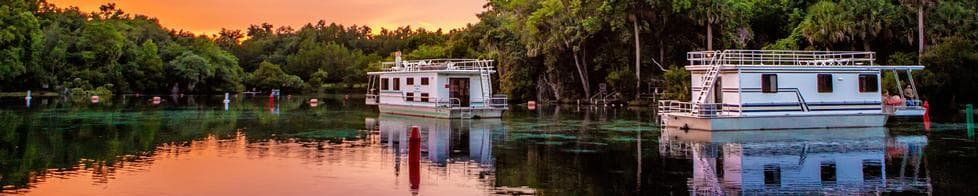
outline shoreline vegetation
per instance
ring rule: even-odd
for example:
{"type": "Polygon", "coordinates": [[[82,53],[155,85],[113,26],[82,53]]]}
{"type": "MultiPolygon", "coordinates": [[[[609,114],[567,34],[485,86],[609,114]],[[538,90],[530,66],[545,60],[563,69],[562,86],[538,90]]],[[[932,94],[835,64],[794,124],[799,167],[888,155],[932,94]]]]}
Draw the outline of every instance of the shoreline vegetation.
{"type": "MultiPolygon", "coordinates": [[[[292,94],[354,92],[365,87],[365,72],[380,70],[380,62],[393,60],[392,52],[402,51],[405,59],[445,58],[479,58],[496,60],[498,91],[516,102],[529,101],[574,103],[600,93],[599,86],[607,86],[606,92],[627,100],[635,100],[658,89],[665,99],[689,99],[689,73],[682,69],[687,51],[735,49],[804,50],[852,50],[875,51],[878,64],[923,64],[927,69],[914,73],[923,98],[938,107],[949,109],[963,103],[972,103],[977,99],[969,90],[978,89],[978,5],[966,0],[821,0],[799,1],[763,0],[673,0],[627,1],[538,0],[516,1],[488,0],[485,11],[477,14],[479,21],[464,28],[450,30],[403,27],[392,29],[376,29],[362,25],[344,25],[321,20],[297,27],[260,23],[242,30],[226,29],[215,35],[196,35],[190,32],[163,27],[155,17],[124,12],[109,3],[90,13],[75,7],[63,7],[41,0],[0,0],[0,91],[0,95],[15,95],[28,90],[61,94],[218,94],[279,89],[292,94]]],[[[896,91],[893,76],[884,72],[884,90],[896,91]]]]}

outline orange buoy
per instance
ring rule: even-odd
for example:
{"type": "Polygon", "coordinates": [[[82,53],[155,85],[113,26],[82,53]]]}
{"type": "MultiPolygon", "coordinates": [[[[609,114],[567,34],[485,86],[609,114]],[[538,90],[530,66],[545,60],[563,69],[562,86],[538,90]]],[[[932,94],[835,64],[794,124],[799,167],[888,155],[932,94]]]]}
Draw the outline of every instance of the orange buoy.
{"type": "Polygon", "coordinates": [[[100,99],[100,97],[96,95],[91,97],[91,101],[94,105],[94,103],[99,103],[100,99]]]}

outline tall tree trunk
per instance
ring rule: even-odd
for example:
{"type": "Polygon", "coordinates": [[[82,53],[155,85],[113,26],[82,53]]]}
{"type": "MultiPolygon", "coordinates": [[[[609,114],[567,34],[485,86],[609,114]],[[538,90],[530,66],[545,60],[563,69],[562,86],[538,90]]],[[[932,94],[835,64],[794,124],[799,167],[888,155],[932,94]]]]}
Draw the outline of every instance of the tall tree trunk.
{"type": "Polygon", "coordinates": [[[634,36],[635,38],[634,42],[635,44],[635,70],[636,78],[635,97],[637,99],[640,97],[641,83],[640,65],[641,55],[640,57],[641,52],[639,31],[639,27],[637,21],[637,17],[632,16],[634,36]]]}
{"type": "Polygon", "coordinates": [[[870,40],[866,40],[864,39],[863,43],[863,47],[864,51],[872,51],[871,45],[871,41],[870,40]]]}
{"type": "Polygon", "coordinates": [[[918,8],[917,12],[918,38],[918,63],[920,63],[920,58],[923,54],[925,46],[925,42],[924,21],[924,2],[919,2],[921,3],[917,6],[918,8]]]}
{"type": "Polygon", "coordinates": [[[574,59],[575,67],[576,67],[579,74],[583,89],[585,93],[586,98],[590,98],[591,94],[587,79],[586,74],[583,68],[576,50],[571,52],[574,59]]]}
{"type": "Polygon", "coordinates": [[[712,20],[712,15],[708,10],[707,15],[706,29],[707,31],[707,51],[712,51],[713,49],[713,43],[712,26],[713,18],[712,20]]]}

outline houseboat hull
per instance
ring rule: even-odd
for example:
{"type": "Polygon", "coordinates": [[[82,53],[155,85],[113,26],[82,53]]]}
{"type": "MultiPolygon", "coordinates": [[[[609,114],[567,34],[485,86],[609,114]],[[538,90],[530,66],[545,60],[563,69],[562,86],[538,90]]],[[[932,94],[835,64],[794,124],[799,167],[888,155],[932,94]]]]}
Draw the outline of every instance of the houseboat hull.
{"type": "Polygon", "coordinates": [[[695,130],[722,131],[741,130],[770,130],[793,129],[837,128],[881,127],[885,125],[887,120],[888,115],[884,114],[846,114],[844,115],[834,114],[792,115],[766,116],[759,116],[717,117],[701,117],[669,113],[671,114],[663,114],[662,122],[665,127],[695,130]]]}
{"type": "Polygon", "coordinates": [[[422,117],[443,118],[500,118],[505,108],[459,108],[437,107],[414,106],[408,105],[378,104],[378,106],[380,113],[422,117]]]}

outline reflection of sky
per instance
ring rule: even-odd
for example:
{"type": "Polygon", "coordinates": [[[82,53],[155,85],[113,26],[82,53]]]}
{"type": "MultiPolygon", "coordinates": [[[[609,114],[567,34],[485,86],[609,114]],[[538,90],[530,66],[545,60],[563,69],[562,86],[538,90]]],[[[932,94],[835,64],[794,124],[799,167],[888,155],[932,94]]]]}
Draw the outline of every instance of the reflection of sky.
{"type": "MultiPolygon", "coordinates": [[[[331,144],[327,142],[306,142],[270,141],[249,143],[243,134],[239,134],[234,140],[219,140],[213,137],[184,144],[168,144],[160,146],[152,156],[132,158],[128,161],[119,161],[113,165],[68,172],[51,172],[42,177],[27,193],[39,195],[311,195],[401,195],[410,193],[408,175],[395,176],[396,168],[390,166],[396,163],[407,165],[407,160],[392,159],[384,148],[370,147],[352,147],[347,144],[331,144]]],[[[484,195],[488,189],[471,188],[485,186],[483,181],[474,177],[465,164],[452,164],[445,166],[421,165],[421,194],[454,193],[465,195],[484,195]]]]}
{"type": "Polygon", "coordinates": [[[895,138],[887,138],[885,128],[870,128],[866,129],[766,131],[716,132],[665,130],[662,136],[662,148],[680,148],[678,149],[659,149],[667,155],[691,156],[693,168],[693,176],[689,180],[690,191],[706,194],[727,194],[733,192],[741,194],[772,193],[784,194],[817,193],[865,194],[880,191],[927,191],[926,175],[921,175],[920,154],[926,144],[926,138],[922,136],[902,136],[895,138]],[[898,156],[903,164],[887,163],[898,156]],[[905,178],[908,173],[914,174],[914,178],[905,178]],[[886,168],[894,165],[897,169],[886,168]]]}

